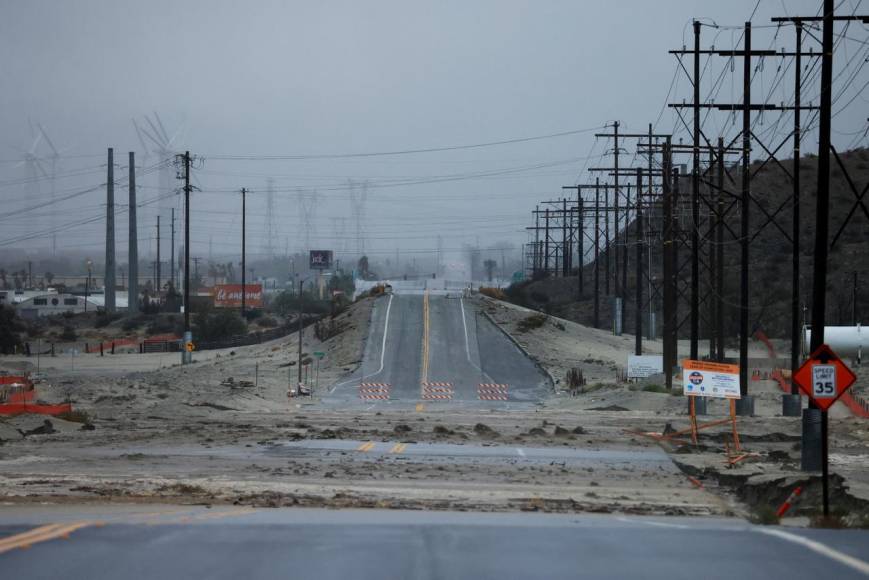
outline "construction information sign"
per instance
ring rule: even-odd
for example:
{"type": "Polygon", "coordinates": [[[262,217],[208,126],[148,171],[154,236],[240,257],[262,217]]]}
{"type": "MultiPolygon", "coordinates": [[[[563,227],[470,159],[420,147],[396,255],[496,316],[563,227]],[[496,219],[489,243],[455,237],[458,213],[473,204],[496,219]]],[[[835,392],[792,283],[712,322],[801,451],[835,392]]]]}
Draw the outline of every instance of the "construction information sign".
{"type": "Polygon", "coordinates": [[[660,355],[629,355],[628,359],[627,374],[627,378],[646,378],[654,375],[663,373],[663,357],[660,355]]]}
{"type": "Polygon", "coordinates": [[[697,396],[736,399],[740,399],[739,366],[728,364],[690,360],[685,359],[683,363],[682,371],[683,375],[683,393],[688,396],[697,396]]]}

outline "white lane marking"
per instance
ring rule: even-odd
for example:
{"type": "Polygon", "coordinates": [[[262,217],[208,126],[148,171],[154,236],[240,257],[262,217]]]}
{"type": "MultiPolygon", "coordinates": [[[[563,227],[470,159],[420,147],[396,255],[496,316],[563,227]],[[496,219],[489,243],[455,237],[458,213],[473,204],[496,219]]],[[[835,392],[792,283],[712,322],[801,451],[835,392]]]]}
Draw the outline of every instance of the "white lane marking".
{"type": "Polygon", "coordinates": [[[524,451],[520,448],[516,448],[516,453],[522,457],[525,457],[526,455],[524,451]]]}
{"type": "Polygon", "coordinates": [[[468,332],[464,307],[463,298],[461,298],[460,303],[464,332],[465,343],[467,359],[471,363],[471,358],[470,353],[468,332]]]}
{"type": "Polygon", "coordinates": [[[757,532],[773,536],[802,546],[851,568],[869,577],[869,563],[834,549],[819,542],[794,534],[789,533],[781,530],[766,528],[752,528],[757,532]]]}
{"type": "Polygon", "coordinates": [[[394,295],[390,293],[390,296],[387,308],[384,326],[383,336],[381,350],[381,354],[380,367],[377,372],[368,376],[373,376],[379,374],[384,369],[385,351],[388,333],[389,320],[392,302],[394,295]]]}
{"type": "Polygon", "coordinates": [[[626,523],[633,523],[631,524],[639,523],[647,525],[667,528],[682,529],[690,529],[690,526],[677,524],[673,524],[654,521],[638,519],[631,519],[624,517],[617,517],[616,520],[626,523]]]}
{"type": "Polygon", "coordinates": [[[462,317],[465,339],[466,353],[467,359],[470,365],[481,373],[488,382],[495,382],[489,375],[482,370],[480,366],[476,365],[471,358],[469,344],[469,339],[464,307],[463,296],[460,299],[460,306],[462,317]]]}
{"type": "MultiPolygon", "coordinates": [[[[384,369],[385,350],[388,331],[389,319],[391,305],[394,295],[390,293],[385,319],[383,337],[381,348],[381,354],[380,367],[378,371],[370,375],[362,375],[360,382],[368,378],[378,375],[384,369]]],[[[337,387],[355,381],[355,377],[335,384],[329,392],[332,393],[337,387]]]]}

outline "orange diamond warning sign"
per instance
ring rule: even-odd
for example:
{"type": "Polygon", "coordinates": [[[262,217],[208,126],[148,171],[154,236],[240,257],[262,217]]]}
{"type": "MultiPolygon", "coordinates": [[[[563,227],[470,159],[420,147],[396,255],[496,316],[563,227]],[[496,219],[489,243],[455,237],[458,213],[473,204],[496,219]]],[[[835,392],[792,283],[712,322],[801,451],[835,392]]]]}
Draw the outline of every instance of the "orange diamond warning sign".
{"type": "Polygon", "coordinates": [[[825,411],[837,401],[856,381],[856,376],[826,344],[821,344],[795,374],[793,380],[799,387],[815,404],[819,408],[825,411]]]}

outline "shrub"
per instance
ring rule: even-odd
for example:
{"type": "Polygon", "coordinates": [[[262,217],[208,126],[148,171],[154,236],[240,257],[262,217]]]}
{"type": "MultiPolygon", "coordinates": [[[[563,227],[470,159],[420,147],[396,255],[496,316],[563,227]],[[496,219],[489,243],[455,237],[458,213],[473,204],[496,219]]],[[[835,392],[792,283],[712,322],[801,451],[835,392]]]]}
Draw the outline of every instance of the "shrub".
{"type": "Polygon", "coordinates": [[[200,339],[206,341],[212,341],[219,340],[247,333],[247,325],[236,310],[215,310],[197,313],[195,320],[195,325],[194,334],[200,339]]]}
{"type": "Polygon", "coordinates": [[[64,341],[70,342],[74,342],[78,339],[77,335],[73,327],[66,325],[68,326],[64,326],[63,330],[59,338],[64,341]]]}
{"type": "Polygon", "coordinates": [[[524,333],[534,329],[542,327],[546,323],[547,315],[538,313],[530,315],[522,320],[517,325],[517,330],[524,333]]]}
{"type": "Polygon", "coordinates": [[[500,288],[488,287],[479,287],[479,293],[494,299],[501,300],[506,300],[507,296],[500,288]]]}
{"type": "Polygon", "coordinates": [[[267,328],[272,328],[277,327],[279,323],[278,323],[277,319],[271,316],[261,316],[256,322],[260,327],[267,328]]]}

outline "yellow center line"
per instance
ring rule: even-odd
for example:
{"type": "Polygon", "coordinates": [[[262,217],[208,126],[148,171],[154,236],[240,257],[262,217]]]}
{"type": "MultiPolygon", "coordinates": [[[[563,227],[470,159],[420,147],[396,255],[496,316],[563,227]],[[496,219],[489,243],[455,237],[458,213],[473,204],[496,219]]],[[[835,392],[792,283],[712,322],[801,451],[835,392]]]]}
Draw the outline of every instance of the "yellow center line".
{"type": "Polygon", "coordinates": [[[390,449],[390,453],[399,453],[403,452],[406,448],[408,444],[401,443],[397,443],[390,449]]]}
{"type": "Polygon", "coordinates": [[[416,412],[422,412],[425,408],[424,404],[422,403],[417,403],[416,406],[416,412]]]}
{"type": "Polygon", "coordinates": [[[18,534],[0,540],[0,554],[15,549],[24,549],[28,548],[34,544],[60,538],[68,538],[71,533],[81,528],[91,526],[96,524],[96,522],[76,522],[69,524],[51,524],[43,526],[18,534]]]}
{"type": "Polygon", "coordinates": [[[357,447],[357,451],[364,452],[370,451],[374,446],[375,445],[373,441],[369,441],[369,442],[364,443],[357,447]]]}

